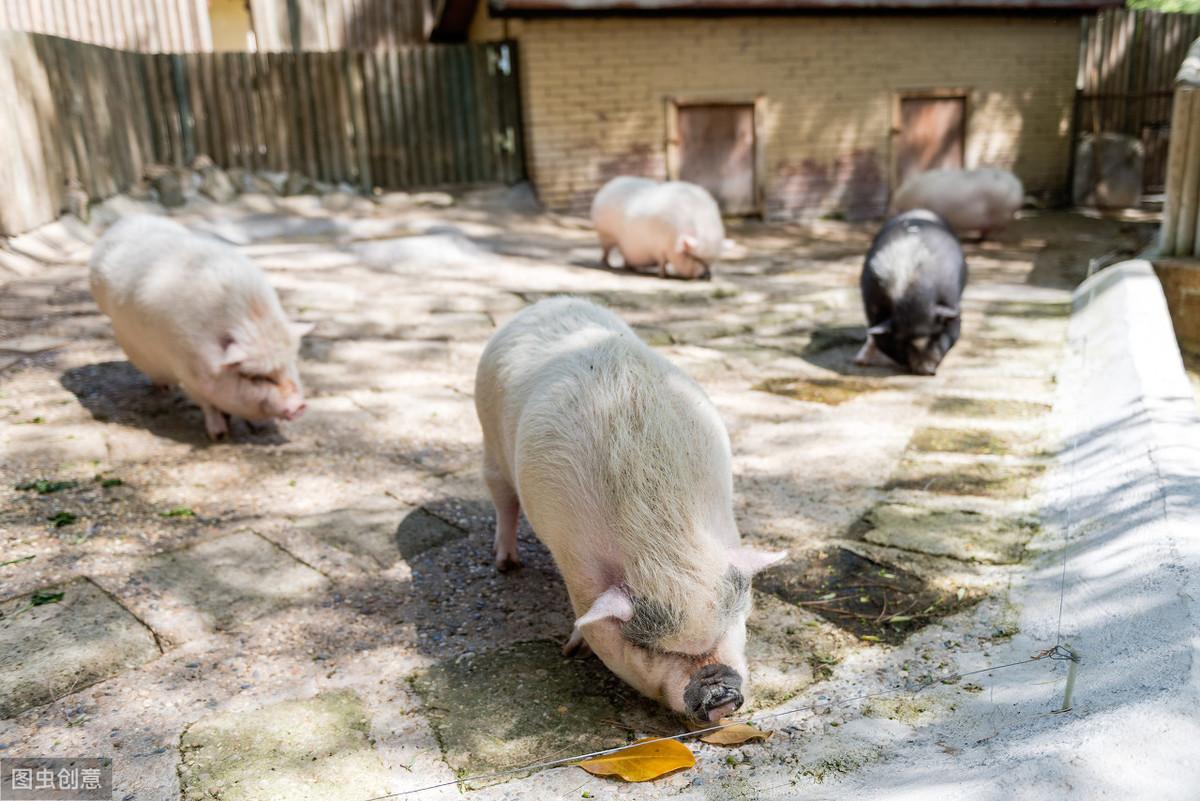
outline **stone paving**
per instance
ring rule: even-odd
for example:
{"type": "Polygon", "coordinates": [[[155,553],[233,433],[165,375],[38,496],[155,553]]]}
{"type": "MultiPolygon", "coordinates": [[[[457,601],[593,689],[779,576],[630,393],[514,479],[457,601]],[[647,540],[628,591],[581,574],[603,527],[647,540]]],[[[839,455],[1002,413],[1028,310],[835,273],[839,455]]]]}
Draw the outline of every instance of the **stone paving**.
{"type": "MultiPolygon", "coordinates": [[[[731,429],[738,520],[748,543],[789,551],[789,559],[759,580],[748,648],[758,710],[807,705],[953,666],[958,653],[979,652],[1015,631],[1004,590],[1038,527],[1038,478],[1058,443],[1046,425],[1073,287],[1093,256],[1139,244],[1136,226],[1051,212],[1022,218],[1001,241],[970,245],[963,339],[933,379],[850,364],[863,332],[856,280],[871,227],[824,220],[807,225],[735,224],[740,255],[719,265],[712,283],[668,281],[596,267],[599,251],[583,220],[506,211],[499,192],[456,199],[435,195],[243,197],[225,206],[194,201],[173,216],[237,244],[268,271],[291,315],[317,324],[301,351],[310,410],[302,420],[258,431],[238,427],[230,443],[209,444],[198,409],[176,395],[156,392],[125,360],[88,293],[85,266],[91,241],[105,222],[141,206],[121,197],[96,210],[91,229],[68,220],[9,243],[0,260],[0,755],[114,756],[117,793],[122,801],[314,799],[357,801],[443,781],[452,785],[417,798],[457,798],[454,779],[681,729],[681,721],[633,693],[593,659],[564,659],[558,650],[572,622],[564,590],[547,552],[522,528],[523,570],[498,576],[488,555],[493,516],[479,474],[479,436],[471,396],[475,362],[494,327],[537,298],[568,292],[605,302],[705,387],[731,429]]],[[[754,764],[785,764],[797,788],[882,758],[885,740],[951,711],[973,684],[782,718],[770,742],[733,749],[697,744],[698,768],[638,787],[588,777],[574,768],[470,785],[476,798],[755,797],[754,764]]]]}

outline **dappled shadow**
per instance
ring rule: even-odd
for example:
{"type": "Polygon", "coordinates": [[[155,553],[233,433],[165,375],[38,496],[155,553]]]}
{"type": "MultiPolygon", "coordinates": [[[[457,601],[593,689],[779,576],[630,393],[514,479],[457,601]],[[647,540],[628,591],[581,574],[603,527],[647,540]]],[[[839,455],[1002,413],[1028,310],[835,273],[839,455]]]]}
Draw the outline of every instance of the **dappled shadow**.
{"type": "MultiPolygon", "coordinates": [[[[156,390],[148,379],[128,361],[110,361],[69,369],[60,376],[61,385],[74,395],[95,420],[143,428],[154,434],[194,446],[207,446],[210,442],[205,430],[203,416],[199,408],[178,390],[156,390]]],[[[287,441],[273,422],[251,425],[243,421],[237,421],[231,429],[232,441],[260,445],[276,445],[287,441]]]]}

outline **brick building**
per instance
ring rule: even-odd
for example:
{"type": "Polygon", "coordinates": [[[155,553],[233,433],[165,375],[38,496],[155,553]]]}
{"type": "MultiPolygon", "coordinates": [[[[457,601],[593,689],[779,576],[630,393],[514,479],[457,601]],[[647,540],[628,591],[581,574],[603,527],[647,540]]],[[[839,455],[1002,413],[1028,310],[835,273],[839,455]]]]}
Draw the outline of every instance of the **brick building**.
{"type": "Polygon", "coordinates": [[[443,38],[514,39],[519,42],[528,168],[541,198],[551,208],[583,211],[602,182],[620,173],[689,179],[712,188],[727,212],[799,217],[839,213],[855,219],[881,214],[892,188],[910,171],[942,165],[1001,166],[1015,170],[1030,191],[1057,197],[1065,188],[1082,15],[1121,3],[1110,0],[563,0],[442,0],[435,34],[443,38]]]}

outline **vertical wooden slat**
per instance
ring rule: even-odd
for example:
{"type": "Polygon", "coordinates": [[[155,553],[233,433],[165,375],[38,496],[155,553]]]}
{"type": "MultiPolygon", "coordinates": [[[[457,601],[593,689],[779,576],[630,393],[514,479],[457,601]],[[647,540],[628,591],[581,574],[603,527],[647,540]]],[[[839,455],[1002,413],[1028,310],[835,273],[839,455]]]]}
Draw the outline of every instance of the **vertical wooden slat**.
{"type": "Polygon", "coordinates": [[[341,157],[344,168],[344,180],[351,183],[357,183],[359,179],[359,170],[358,161],[355,153],[354,116],[350,94],[351,87],[348,63],[349,51],[342,50],[331,55],[329,67],[329,78],[335,94],[337,114],[335,121],[338,128],[341,148],[341,157]]]}
{"type": "Polygon", "coordinates": [[[425,95],[423,99],[427,104],[430,125],[428,130],[429,144],[433,152],[437,171],[434,183],[445,183],[451,181],[451,160],[446,153],[452,145],[447,132],[444,97],[438,90],[440,75],[437,60],[437,52],[429,48],[422,48],[419,52],[421,56],[421,63],[424,70],[425,95]]]}
{"type": "Polygon", "coordinates": [[[360,60],[362,75],[360,89],[365,114],[367,158],[373,184],[383,187],[390,186],[386,174],[384,149],[381,143],[382,126],[379,103],[377,66],[375,56],[378,54],[374,51],[363,51],[358,54],[360,60]]]}
{"type": "Polygon", "coordinates": [[[367,169],[370,169],[372,186],[390,186],[384,158],[384,147],[378,136],[383,133],[383,125],[380,121],[379,108],[379,86],[377,50],[363,50],[359,54],[362,76],[362,82],[360,87],[366,130],[367,169]]]}
{"type": "Polygon", "coordinates": [[[434,119],[431,111],[427,75],[423,69],[424,61],[418,48],[410,47],[405,49],[407,75],[402,84],[410,89],[408,94],[413,103],[413,115],[411,119],[415,158],[419,168],[418,185],[429,186],[436,184],[440,178],[440,172],[436,160],[434,119]]]}
{"type": "Polygon", "coordinates": [[[319,178],[326,181],[336,180],[336,170],[333,159],[333,149],[331,145],[331,132],[329,124],[328,108],[322,75],[322,68],[324,60],[324,53],[314,52],[306,55],[310,85],[308,89],[312,97],[314,145],[317,153],[319,178]]]}
{"type": "Polygon", "coordinates": [[[310,55],[306,53],[294,53],[293,57],[293,102],[301,125],[300,142],[304,155],[305,173],[315,181],[319,176],[319,162],[314,124],[314,104],[309,77],[308,62],[310,55]]]}
{"type": "Polygon", "coordinates": [[[391,109],[390,117],[392,129],[389,137],[395,147],[398,158],[396,165],[396,187],[410,187],[418,185],[420,180],[416,156],[413,121],[413,93],[415,89],[412,83],[406,82],[406,63],[405,48],[401,47],[388,53],[388,80],[385,89],[391,109]]]}
{"type": "Polygon", "coordinates": [[[258,61],[254,53],[239,53],[243,69],[245,94],[250,124],[249,129],[251,136],[251,161],[253,169],[260,170],[267,168],[265,157],[266,153],[266,130],[263,120],[263,105],[262,81],[258,73],[258,61]]]}
{"type": "Polygon", "coordinates": [[[468,46],[473,67],[475,88],[472,104],[479,127],[478,139],[473,145],[478,149],[484,181],[497,181],[497,172],[493,149],[495,140],[496,120],[491,97],[494,91],[489,78],[486,46],[473,44],[468,46]]]}

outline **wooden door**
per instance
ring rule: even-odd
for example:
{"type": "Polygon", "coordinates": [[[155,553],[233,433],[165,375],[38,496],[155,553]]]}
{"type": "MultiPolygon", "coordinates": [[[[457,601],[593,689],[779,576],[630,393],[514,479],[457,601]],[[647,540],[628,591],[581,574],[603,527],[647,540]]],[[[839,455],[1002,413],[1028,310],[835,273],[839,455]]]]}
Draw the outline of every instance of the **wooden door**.
{"type": "Polygon", "coordinates": [[[725,215],[743,215],[758,212],[755,179],[755,152],[754,107],[753,103],[737,103],[680,105],[677,110],[678,150],[678,179],[701,185],[713,194],[725,215]]]}
{"type": "Polygon", "coordinates": [[[898,139],[896,153],[896,186],[900,186],[911,174],[935,168],[962,168],[965,131],[965,96],[910,96],[900,98],[898,139]]]}

